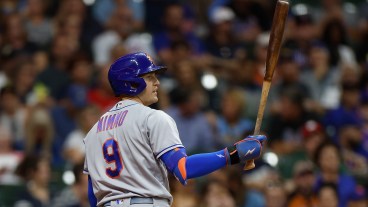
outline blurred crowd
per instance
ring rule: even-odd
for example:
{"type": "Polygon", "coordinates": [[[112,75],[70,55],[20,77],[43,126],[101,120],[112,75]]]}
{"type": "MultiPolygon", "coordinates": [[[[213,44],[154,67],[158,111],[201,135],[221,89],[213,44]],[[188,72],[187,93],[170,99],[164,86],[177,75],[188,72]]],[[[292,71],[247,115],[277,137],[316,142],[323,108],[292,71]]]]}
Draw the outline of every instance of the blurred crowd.
{"type": "MultiPolygon", "coordinates": [[[[118,101],[111,91],[107,78],[108,67],[115,59],[128,53],[140,51],[146,52],[159,64],[167,65],[169,70],[161,76],[160,102],[151,107],[166,111],[176,121],[182,141],[189,155],[221,149],[253,133],[261,92],[271,28],[276,0],[72,0],[0,0],[0,206],[61,206],[65,207],[88,206],[86,176],[82,174],[84,155],[83,137],[103,113],[118,101]]],[[[262,157],[256,161],[256,169],[244,172],[241,166],[232,166],[198,179],[190,180],[186,188],[170,176],[175,207],[367,207],[368,187],[368,1],[320,0],[291,1],[278,63],[273,79],[261,130],[269,138],[262,157]]]]}

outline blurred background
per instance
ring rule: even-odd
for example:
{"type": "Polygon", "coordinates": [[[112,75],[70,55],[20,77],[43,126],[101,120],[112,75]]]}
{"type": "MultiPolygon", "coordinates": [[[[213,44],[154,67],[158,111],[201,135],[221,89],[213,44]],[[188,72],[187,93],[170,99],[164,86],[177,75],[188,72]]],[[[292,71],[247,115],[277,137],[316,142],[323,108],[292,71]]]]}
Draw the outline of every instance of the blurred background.
{"type": "MultiPolygon", "coordinates": [[[[189,155],[221,149],[253,133],[261,91],[270,32],[276,0],[26,0],[0,0],[0,207],[11,206],[88,206],[86,176],[82,174],[84,155],[83,138],[102,113],[118,101],[113,95],[106,76],[110,64],[117,58],[131,52],[144,51],[151,55],[157,64],[167,65],[170,69],[161,76],[160,102],[151,107],[163,110],[175,119],[183,143],[189,155]]],[[[175,207],[367,207],[368,165],[368,0],[292,0],[290,4],[283,44],[267,104],[262,130],[269,138],[262,157],[256,161],[256,169],[244,172],[241,166],[232,166],[191,181],[186,188],[170,176],[172,190],[175,207]]]]}

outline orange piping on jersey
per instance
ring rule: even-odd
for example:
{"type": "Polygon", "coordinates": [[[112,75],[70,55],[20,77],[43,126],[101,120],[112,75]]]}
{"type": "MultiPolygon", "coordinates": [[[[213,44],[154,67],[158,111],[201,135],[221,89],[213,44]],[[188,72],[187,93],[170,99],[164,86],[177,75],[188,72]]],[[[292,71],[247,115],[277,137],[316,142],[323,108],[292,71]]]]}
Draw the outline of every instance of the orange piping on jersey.
{"type": "Polygon", "coordinates": [[[178,167],[179,171],[182,176],[182,177],[185,181],[187,177],[186,170],[186,165],[185,167],[186,163],[186,157],[184,157],[180,159],[178,163],[178,167]]]}

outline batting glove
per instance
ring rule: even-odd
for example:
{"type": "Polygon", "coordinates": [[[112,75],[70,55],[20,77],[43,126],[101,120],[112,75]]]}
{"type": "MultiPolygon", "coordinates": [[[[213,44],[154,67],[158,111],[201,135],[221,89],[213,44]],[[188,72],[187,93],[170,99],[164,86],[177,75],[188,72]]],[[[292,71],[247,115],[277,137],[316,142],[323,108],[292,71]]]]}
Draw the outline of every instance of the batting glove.
{"type": "Polygon", "coordinates": [[[239,163],[239,162],[244,163],[249,160],[256,159],[261,155],[262,149],[262,145],[267,139],[268,138],[264,135],[252,135],[236,143],[232,146],[225,148],[225,157],[226,155],[228,165],[231,165],[239,163]]]}

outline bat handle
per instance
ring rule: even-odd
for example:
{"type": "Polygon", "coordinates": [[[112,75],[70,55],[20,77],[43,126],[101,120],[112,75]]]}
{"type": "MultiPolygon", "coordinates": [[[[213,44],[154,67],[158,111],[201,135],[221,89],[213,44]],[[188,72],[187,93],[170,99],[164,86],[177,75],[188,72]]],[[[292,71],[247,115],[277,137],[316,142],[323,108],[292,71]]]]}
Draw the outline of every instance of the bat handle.
{"type": "MultiPolygon", "coordinates": [[[[261,125],[265,108],[268,95],[271,84],[271,82],[266,80],[266,81],[263,82],[261,99],[257,116],[255,128],[254,133],[254,135],[259,135],[261,130],[261,125]]],[[[246,170],[250,170],[254,168],[255,168],[255,163],[253,158],[252,160],[247,160],[243,169],[246,170]]]]}

